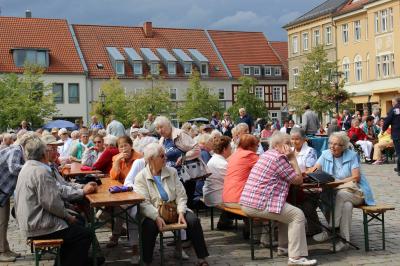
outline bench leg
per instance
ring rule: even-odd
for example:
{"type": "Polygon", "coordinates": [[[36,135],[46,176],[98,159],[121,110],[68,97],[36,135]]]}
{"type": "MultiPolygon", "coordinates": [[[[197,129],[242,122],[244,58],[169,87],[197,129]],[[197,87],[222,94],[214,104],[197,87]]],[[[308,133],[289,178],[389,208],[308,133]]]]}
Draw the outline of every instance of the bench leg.
{"type": "Polygon", "coordinates": [[[181,235],[181,230],[177,230],[176,232],[177,236],[176,248],[178,253],[179,265],[182,265],[182,252],[181,235]]]}
{"type": "Polygon", "coordinates": [[[369,240],[368,223],[368,214],[365,212],[363,212],[363,217],[364,233],[365,249],[366,252],[370,251],[369,250],[369,240]]]}
{"type": "Polygon", "coordinates": [[[251,259],[254,260],[255,260],[254,247],[254,240],[253,223],[253,219],[249,217],[250,236],[250,240],[251,254],[251,259]]]}
{"type": "Polygon", "coordinates": [[[40,256],[39,251],[35,249],[34,253],[35,251],[35,266],[39,266],[40,256]]]}
{"type": "Polygon", "coordinates": [[[214,209],[212,206],[210,209],[210,215],[211,219],[210,217],[211,221],[211,230],[214,230],[214,216],[213,218],[214,213],[214,209]]]}
{"type": "Polygon", "coordinates": [[[60,247],[59,247],[55,250],[57,251],[56,258],[56,264],[57,266],[61,266],[61,262],[60,251],[60,247]]]}
{"type": "Polygon", "coordinates": [[[273,233],[272,220],[269,220],[268,224],[269,230],[269,244],[270,254],[270,258],[273,259],[273,238],[272,238],[274,231],[273,233]]]}
{"type": "Polygon", "coordinates": [[[382,226],[382,249],[385,250],[385,225],[384,216],[384,212],[382,212],[382,221],[381,219],[382,226]]]}
{"type": "Polygon", "coordinates": [[[163,239],[163,233],[161,233],[159,234],[160,240],[160,256],[161,264],[160,264],[161,266],[164,265],[164,254],[163,239]]]}

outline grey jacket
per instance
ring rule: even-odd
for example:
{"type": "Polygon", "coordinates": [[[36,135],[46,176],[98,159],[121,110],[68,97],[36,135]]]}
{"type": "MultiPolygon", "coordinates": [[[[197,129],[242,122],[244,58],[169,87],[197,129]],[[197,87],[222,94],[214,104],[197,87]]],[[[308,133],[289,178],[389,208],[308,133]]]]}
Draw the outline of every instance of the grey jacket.
{"type": "Polygon", "coordinates": [[[50,165],[50,166],[52,170],[52,174],[53,176],[56,180],[57,187],[59,188],[60,194],[62,199],[68,201],[83,199],[84,195],[83,186],[84,185],[76,183],[68,182],[64,179],[54,165],[50,165]]]}
{"type": "Polygon", "coordinates": [[[67,228],[68,226],[65,220],[68,215],[55,180],[51,173],[51,169],[41,162],[32,160],[27,160],[19,174],[16,188],[15,205],[16,216],[19,227],[22,233],[26,237],[31,237],[45,235],[67,228]]]}
{"type": "Polygon", "coordinates": [[[302,128],[305,130],[306,134],[315,134],[318,130],[320,127],[320,123],[318,117],[318,116],[314,111],[307,109],[309,110],[306,110],[302,117],[302,128]]]}

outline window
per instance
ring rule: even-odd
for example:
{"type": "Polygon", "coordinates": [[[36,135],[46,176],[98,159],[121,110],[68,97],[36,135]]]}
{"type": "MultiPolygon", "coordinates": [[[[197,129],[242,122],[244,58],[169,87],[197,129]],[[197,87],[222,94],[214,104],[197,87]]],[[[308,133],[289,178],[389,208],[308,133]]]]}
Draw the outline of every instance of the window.
{"type": "Polygon", "coordinates": [[[355,21],[354,24],[354,38],[357,42],[358,41],[361,39],[361,21],[359,20],[357,21],[355,21]]]}
{"type": "Polygon", "coordinates": [[[218,91],[218,99],[221,100],[225,100],[225,89],[223,88],[219,88],[218,91]]]}
{"type": "Polygon", "coordinates": [[[395,61],[394,54],[392,54],[390,55],[391,65],[391,74],[394,75],[395,75],[395,61]]]}
{"type": "Polygon", "coordinates": [[[18,67],[23,67],[25,63],[36,64],[45,67],[49,67],[48,52],[47,50],[39,50],[25,49],[27,50],[21,49],[17,49],[13,51],[13,56],[15,65],[18,67]]]}
{"type": "Polygon", "coordinates": [[[244,67],[244,75],[247,75],[245,76],[250,75],[250,67],[244,67]]]}
{"type": "Polygon", "coordinates": [[[293,36],[292,41],[292,45],[293,53],[298,53],[298,38],[297,36],[293,36]]]}
{"type": "Polygon", "coordinates": [[[260,86],[256,86],[255,89],[255,94],[256,98],[260,99],[264,101],[264,88],[260,86]]]}
{"type": "Polygon", "coordinates": [[[259,67],[254,67],[254,75],[256,76],[260,76],[261,74],[261,68],[259,67]]]}
{"type": "Polygon", "coordinates": [[[175,88],[170,88],[170,99],[172,100],[176,100],[177,98],[177,89],[175,88]]]}
{"type": "Polygon", "coordinates": [[[133,65],[134,74],[137,75],[142,75],[143,73],[142,63],[140,62],[134,62],[133,65]]]}
{"type": "Polygon", "coordinates": [[[348,58],[347,57],[343,59],[342,66],[344,82],[347,83],[349,82],[350,72],[350,63],[348,58]]]}
{"type": "Polygon", "coordinates": [[[192,64],[190,63],[184,63],[184,71],[185,75],[189,75],[192,74],[192,64]]]}
{"type": "Polygon", "coordinates": [[[68,86],[68,95],[69,103],[74,104],[79,103],[79,84],[75,83],[69,83],[68,86]]]}
{"type": "Polygon", "coordinates": [[[320,33],[319,29],[315,30],[314,31],[314,35],[313,33],[314,41],[314,46],[318,46],[320,43],[320,33]]]}
{"type": "Polygon", "coordinates": [[[176,66],[175,62],[168,62],[167,66],[168,70],[168,74],[171,75],[176,75],[176,66]]]}
{"type": "Polygon", "coordinates": [[[362,80],[362,61],[361,56],[357,55],[355,58],[354,62],[355,70],[355,77],[357,82],[361,82],[362,80]]]}
{"type": "Polygon", "coordinates": [[[370,61],[370,57],[368,53],[367,52],[366,61],[366,72],[365,70],[366,74],[366,80],[368,81],[370,77],[370,72],[369,74],[370,70],[370,66],[369,65],[370,61]]]}
{"type": "Polygon", "coordinates": [[[208,75],[208,64],[206,63],[202,63],[201,66],[201,75],[208,75]]]}
{"type": "Polygon", "coordinates": [[[385,78],[390,76],[390,56],[388,55],[383,55],[382,58],[382,76],[385,78]]]}
{"type": "Polygon", "coordinates": [[[157,63],[151,63],[150,66],[150,71],[152,75],[158,75],[159,73],[159,64],[157,63]]]}
{"type": "Polygon", "coordinates": [[[276,112],[271,112],[271,117],[273,121],[278,119],[278,113],[276,112]]]}
{"type": "Polygon", "coordinates": [[[374,18],[375,33],[379,33],[379,14],[380,13],[376,12],[374,14],[375,20],[374,18]]]}
{"type": "Polygon", "coordinates": [[[393,9],[391,8],[387,9],[389,10],[389,30],[393,30],[394,23],[393,18],[393,9]]]}
{"type": "Polygon", "coordinates": [[[325,41],[326,45],[328,45],[332,44],[332,28],[333,27],[329,26],[325,28],[325,41]]]}
{"type": "Polygon", "coordinates": [[[273,101],[282,101],[282,92],[281,87],[273,87],[273,101]]]}
{"type": "Polygon", "coordinates": [[[277,76],[281,76],[281,68],[279,67],[275,67],[274,70],[274,75],[277,76]]]}
{"type": "Polygon", "coordinates": [[[376,58],[376,78],[379,79],[381,78],[381,63],[380,58],[378,55],[376,58]]]}
{"type": "Polygon", "coordinates": [[[265,69],[265,76],[271,76],[272,75],[272,71],[270,66],[266,66],[265,69]]]}
{"type": "Polygon", "coordinates": [[[297,88],[299,80],[299,72],[298,68],[294,68],[293,71],[293,87],[296,88],[297,88]]]}
{"type": "Polygon", "coordinates": [[[349,37],[348,24],[343,24],[342,27],[342,39],[343,43],[348,43],[349,39],[349,37]]]}
{"type": "Polygon", "coordinates": [[[54,103],[59,104],[65,103],[64,102],[64,87],[62,83],[56,83],[54,84],[53,85],[53,95],[54,103]]]}
{"type": "Polygon", "coordinates": [[[115,62],[115,66],[116,74],[119,75],[124,75],[124,62],[122,61],[117,61],[115,62]]]}
{"type": "Polygon", "coordinates": [[[308,50],[308,33],[303,33],[303,50],[308,50]]]}
{"type": "Polygon", "coordinates": [[[380,11],[381,17],[381,31],[383,32],[387,32],[388,28],[388,19],[387,14],[388,16],[388,11],[387,9],[380,11]]]}

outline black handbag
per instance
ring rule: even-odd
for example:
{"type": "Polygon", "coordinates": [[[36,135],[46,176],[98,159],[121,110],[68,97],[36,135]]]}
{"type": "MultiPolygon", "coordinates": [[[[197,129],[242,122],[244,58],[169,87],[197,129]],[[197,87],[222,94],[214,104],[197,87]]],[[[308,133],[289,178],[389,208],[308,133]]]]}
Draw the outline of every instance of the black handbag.
{"type": "Polygon", "coordinates": [[[310,173],[307,174],[307,175],[311,182],[319,185],[329,183],[335,181],[335,178],[331,175],[321,170],[317,170],[317,171],[310,173]]]}

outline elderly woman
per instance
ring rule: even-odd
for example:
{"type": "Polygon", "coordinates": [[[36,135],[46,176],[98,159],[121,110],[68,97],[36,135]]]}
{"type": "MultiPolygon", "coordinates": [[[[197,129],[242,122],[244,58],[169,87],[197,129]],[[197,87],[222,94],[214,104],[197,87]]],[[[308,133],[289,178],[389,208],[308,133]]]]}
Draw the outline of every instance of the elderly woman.
{"type": "Polygon", "coordinates": [[[197,265],[204,266],[209,265],[205,259],[209,255],[206,246],[201,225],[199,220],[193,213],[188,210],[186,205],[187,199],[184,187],[180,181],[176,171],[171,168],[166,166],[166,154],[164,148],[159,144],[153,143],[146,146],[144,150],[144,155],[147,165],[135,178],[135,191],[144,196],[145,200],[140,206],[141,213],[144,217],[142,226],[144,238],[143,239],[143,261],[148,264],[152,262],[153,252],[157,236],[160,230],[167,225],[159,213],[158,208],[162,202],[175,202],[177,206],[177,211],[179,215],[178,219],[178,223],[183,224],[187,224],[187,230],[192,239],[194,249],[199,260],[197,265]]]}
{"type": "MultiPolygon", "coordinates": [[[[371,189],[367,180],[360,170],[360,161],[357,153],[349,149],[349,138],[345,132],[334,132],[329,139],[329,150],[323,151],[315,166],[316,169],[320,169],[332,175],[337,179],[342,181],[344,184],[339,186],[336,194],[335,209],[334,218],[335,216],[335,225],[340,227],[340,235],[349,242],[352,217],[352,211],[353,207],[364,203],[368,205],[375,205],[371,189]]],[[[325,231],[313,237],[315,241],[324,241],[329,238],[328,233],[325,231]]],[[[348,248],[348,244],[340,241],[336,243],[336,251],[344,250],[348,248]]]]}
{"type": "MultiPolygon", "coordinates": [[[[175,168],[179,173],[181,169],[182,165],[182,159],[184,155],[187,161],[199,158],[201,153],[199,145],[184,131],[173,127],[169,119],[163,116],[159,116],[155,119],[154,124],[157,131],[161,137],[159,143],[162,144],[166,151],[166,165],[175,168]]],[[[193,208],[193,201],[196,182],[193,180],[189,180],[184,183],[185,190],[188,197],[188,204],[189,208],[193,208]]]]}
{"type": "Polygon", "coordinates": [[[91,147],[94,146],[93,142],[89,140],[89,130],[85,127],[80,129],[79,133],[80,139],[80,141],[75,144],[71,147],[70,156],[70,160],[73,161],[81,162],[82,157],[85,150],[86,149],[91,147]]]}
{"type": "Polygon", "coordinates": [[[82,156],[82,165],[90,166],[91,167],[97,160],[101,155],[105,149],[103,136],[96,134],[93,138],[93,140],[94,146],[91,147],[85,150],[82,156]]]}
{"type": "Polygon", "coordinates": [[[360,121],[357,119],[353,119],[351,123],[351,127],[348,132],[348,137],[349,137],[351,141],[360,146],[365,156],[367,162],[371,161],[371,159],[370,158],[373,146],[373,143],[368,140],[368,137],[360,127],[360,121]]]}
{"type": "Polygon", "coordinates": [[[277,132],[270,138],[270,149],[261,155],[259,159],[252,169],[244,188],[240,200],[240,204],[243,211],[248,215],[252,217],[259,217],[279,221],[278,226],[279,230],[278,245],[278,250],[284,251],[287,247],[289,258],[288,265],[316,265],[317,260],[307,260],[308,252],[305,228],[305,217],[302,210],[286,202],[287,195],[291,184],[300,185],[304,181],[294,153],[290,147],[290,136],[281,132],[277,132]]]}
{"type": "Polygon", "coordinates": [[[104,144],[104,150],[98,157],[98,158],[92,166],[93,169],[96,169],[101,171],[106,174],[109,174],[113,163],[112,158],[120,152],[116,146],[117,141],[117,137],[116,137],[112,135],[107,135],[107,136],[103,138],[104,144]]]}
{"type": "MultiPolygon", "coordinates": [[[[383,164],[384,160],[383,156],[382,155],[383,150],[389,147],[393,147],[393,141],[391,138],[391,127],[390,127],[385,131],[381,131],[378,136],[378,143],[374,144],[373,160],[375,160],[374,165],[378,165],[383,164]]],[[[380,119],[382,120],[379,120],[380,126],[380,128],[382,128],[384,123],[384,119],[380,119]]]]}

